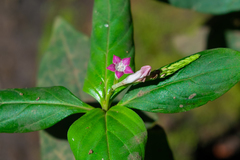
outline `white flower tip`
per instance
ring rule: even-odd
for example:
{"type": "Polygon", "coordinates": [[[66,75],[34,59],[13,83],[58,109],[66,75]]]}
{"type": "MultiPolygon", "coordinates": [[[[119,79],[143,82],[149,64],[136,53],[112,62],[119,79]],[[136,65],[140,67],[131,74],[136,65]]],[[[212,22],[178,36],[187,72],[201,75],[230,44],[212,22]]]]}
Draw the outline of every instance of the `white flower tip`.
{"type": "Polygon", "coordinates": [[[151,66],[147,65],[142,67],[141,68],[141,69],[133,74],[129,75],[125,80],[124,78],[124,83],[127,84],[135,82],[144,82],[146,80],[146,76],[149,76],[151,71],[151,66]]]}
{"type": "Polygon", "coordinates": [[[145,82],[146,78],[146,76],[149,76],[151,71],[151,66],[147,65],[142,67],[140,67],[142,68],[138,71],[132,74],[127,77],[122,81],[112,86],[112,89],[115,90],[115,89],[124,85],[129,84],[135,82],[145,82]]]}

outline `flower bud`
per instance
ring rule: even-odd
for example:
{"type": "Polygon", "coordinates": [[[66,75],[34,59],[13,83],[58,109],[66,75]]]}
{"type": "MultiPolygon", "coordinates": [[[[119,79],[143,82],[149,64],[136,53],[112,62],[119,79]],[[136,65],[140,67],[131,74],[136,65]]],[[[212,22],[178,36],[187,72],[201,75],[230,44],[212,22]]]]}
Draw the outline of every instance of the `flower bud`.
{"type": "Polygon", "coordinates": [[[146,76],[149,76],[150,75],[151,67],[152,66],[147,65],[142,67],[141,68],[141,69],[133,74],[130,75],[123,80],[125,84],[127,84],[135,82],[145,82],[146,78],[146,76]]]}
{"type": "Polygon", "coordinates": [[[142,68],[138,71],[132,74],[127,77],[122,81],[112,86],[113,91],[114,90],[119,87],[121,86],[135,82],[145,82],[146,78],[146,76],[149,76],[151,71],[151,66],[147,65],[142,67],[140,67],[142,68]]]}

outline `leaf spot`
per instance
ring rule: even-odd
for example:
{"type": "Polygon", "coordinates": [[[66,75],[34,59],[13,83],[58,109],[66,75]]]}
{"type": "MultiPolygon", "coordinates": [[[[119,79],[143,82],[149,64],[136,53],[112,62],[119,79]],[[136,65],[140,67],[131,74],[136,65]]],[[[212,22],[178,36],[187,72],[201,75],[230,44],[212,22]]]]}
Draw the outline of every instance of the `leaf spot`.
{"type": "Polygon", "coordinates": [[[132,153],[128,156],[128,160],[138,160],[142,159],[142,158],[139,154],[138,152],[134,152],[132,153]]]}
{"type": "Polygon", "coordinates": [[[181,108],[183,108],[183,105],[181,104],[178,106],[181,108]]]}
{"type": "Polygon", "coordinates": [[[109,25],[107,24],[103,25],[106,27],[109,27],[109,25]]]}
{"type": "Polygon", "coordinates": [[[188,98],[189,99],[191,99],[195,97],[196,95],[196,93],[191,94],[188,98]]]}
{"type": "Polygon", "coordinates": [[[139,97],[143,96],[144,94],[145,93],[141,90],[140,90],[137,95],[139,97]]]}
{"type": "Polygon", "coordinates": [[[129,142],[129,143],[132,145],[128,147],[133,148],[134,148],[145,141],[145,139],[147,136],[147,132],[142,132],[140,133],[139,133],[130,139],[129,142]]]}
{"type": "Polygon", "coordinates": [[[37,97],[36,101],[38,101],[40,98],[41,97],[37,97]]]}
{"type": "Polygon", "coordinates": [[[74,141],[74,138],[72,138],[72,141],[74,141]]]}
{"type": "Polygon", "coordinates": [[[176,99],[176,97],[173,97],[173,99],[176,99]]]}
{"type": "Polygon", "coordinates": [[[93,151],[94,150],[90,149],[88,155],[89,153],[89,155],[93,153],[93,151]]]}
{"type": "Polygon", "coordinates": [[[20,96],[23,96],[23,93],[19,93],[20,96]]]}

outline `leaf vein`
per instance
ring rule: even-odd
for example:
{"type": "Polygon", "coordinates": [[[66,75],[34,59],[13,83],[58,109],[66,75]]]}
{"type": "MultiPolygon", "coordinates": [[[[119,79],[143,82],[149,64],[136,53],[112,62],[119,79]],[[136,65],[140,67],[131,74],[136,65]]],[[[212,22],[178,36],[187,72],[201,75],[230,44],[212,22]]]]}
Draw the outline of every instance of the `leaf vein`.
{"type": "MultiPolygon", "coordinates": [[[[150,93],[155,90],[168,86],[172,84],[178,83],[183,81],[190,80],[194,78],[198,77],[205,74],[208,74],[219,71],[232,69],[234,68],[238,68],[238,66],[234,67],[233,67],[221,69],[207,72],[199,74],[196,75],[191,77],[185,78],[172,82],[159,86],[158,86],[155,88],[145,92],[143,95],[149,94],[150,93]]],[[[120,104],[124,106],[126,104],[130,101],[133,101],[131,100],[138,98],[136,97],[141,97],[143,96],[136,95],[135,96],[128,100],[124,102],[120,103],[120,104]]]]}
{"type": "Polygon", "coordinates": [[[62,40],[62,41],[65,51],[68,62],[72,69],[73,74],[74,76],[73,75],[76,84],[78,88],[80,98],[81,96],[82,98],[82,94],[81,92],[82,88],[80,84],[79,85],[79,81],[78,77],[77,72],[73,71],[76,69],[73,64],[72,55],[68,46],[65,38],[64,37],[62,32],[61,31],[60,36],[62,40]]]}

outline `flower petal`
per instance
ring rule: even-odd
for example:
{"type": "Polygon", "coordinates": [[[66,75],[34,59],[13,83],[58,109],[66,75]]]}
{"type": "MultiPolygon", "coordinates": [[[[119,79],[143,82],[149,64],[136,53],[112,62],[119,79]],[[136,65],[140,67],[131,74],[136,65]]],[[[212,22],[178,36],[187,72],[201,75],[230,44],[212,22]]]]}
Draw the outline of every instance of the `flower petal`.
{"type": "Polygon", "coordinates": [[[129,66],[131,57],[126,58],[122,59],[122,63],[127,66],[129,66]]]}
{"type": "Polygon", "coordinates": [[[116,64],[120,62],[121,62],[121,58],[117,56],[113,55],[113,63],[116,64]]]}
{"type": "Polygon", "coordinates": [[[140,68],[142,74],[141,78],[144,77],[149,76],[151,71],[151,66],[147,65],[142,67],[141,66],[141,70],[140,68]]]}
{"type": "Polygon", "coordinates": [[[124,84],[127,84],[132,83],[139,79],[141,76],[142,75],[140,70],[136,72],[135,73],[130,75],[123,80],[124,84]]]}
{"type": "Polygon", "coordinates": [[[125,71],[124,69],[124,74],[127,74],[134,73],[131,68],[130,66],[126,66],[125,71]]]}
{"type": "Polygon", "coordinates": [[[122,76],[123,76],[124,73],[122,72],[116,71],[115,74],[116,75],[118,79],[122,76]]]}
{"type": "Polygon", "coordinates": [[[142,69],[138,70],[140,71],[142,75],[140,77],[136,82],[145,82],[146,78],[146,76],[149,76],[151,71],[151,66],[147,65],[140,68],[142,69]]]}
{"type": "Polygon", "coordinates": [[[108,66],[107,69],[114,72],[116,71],[115,66],[115,64],[112,64],[108,66]]]}

